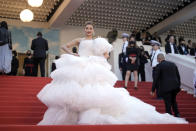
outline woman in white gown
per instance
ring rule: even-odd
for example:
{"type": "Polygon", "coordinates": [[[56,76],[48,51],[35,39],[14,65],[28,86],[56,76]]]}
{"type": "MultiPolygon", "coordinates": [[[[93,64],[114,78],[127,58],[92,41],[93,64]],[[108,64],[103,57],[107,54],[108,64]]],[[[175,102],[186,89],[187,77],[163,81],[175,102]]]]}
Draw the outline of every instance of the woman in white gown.
{"type": "Polygon", "coordinates": [[[62,55],[61,58],[55,61],[57,69],[51,73],[52,82],[48,84],[39,92],[38,97],[48,108],[44,115],[43,120],[37,124],[42,125],[62,125],[85,124],[147,124],[170,123],[187,123],[187,121],[181,118],[177,118],[172,116],[168,114],[161,114],[157,112],[153,106],[149,105],[134,97],[130,96],[126,90],[122,88],[115,88],[113,87],[116,81],[117,81],[117,77],[110,71],[111,67],[107,61],[108,55],[112,48],[112,47],[106,40],[102,38],[92,39],[93,33],[93,26],[91,22],[87,22],[85,29],[86,37],[82,39],[77,39],[69,43],[62,48],[69,54],[62,55]],[[68,49],[77,44],[79,45],[79,53],[75,54],[71,53],[68,49]]]}

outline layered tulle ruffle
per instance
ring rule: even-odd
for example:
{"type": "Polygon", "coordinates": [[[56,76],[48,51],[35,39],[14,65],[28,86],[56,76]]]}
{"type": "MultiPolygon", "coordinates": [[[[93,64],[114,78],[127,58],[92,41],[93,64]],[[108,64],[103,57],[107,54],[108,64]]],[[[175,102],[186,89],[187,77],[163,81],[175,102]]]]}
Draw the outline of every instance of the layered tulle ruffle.
{"type": "Polygon", "coordinates": [[[93,56],[89,57],[80,57],[64,54],[66,55],[62,55],[60,59],[56,61],[57,68],[58,69],[51,73],[52,81],[51,83],[47,85],[39,92],[38,97],[44,104],[48,106],[48,109],[45,113],[43,120],[38,124],[42,125],[46,125],[87,124],[136,124],[167,123],[188,123],[183,119],[176,118],[168,114],[161,114],[157,112],[154,107],[141,101],[138,99],[129,95],[129,94],[125,89],[121,88],[115,88],[113,87],[117,79],[115,75],[110,71],[111,67],[103,57],[97,57],[93,56]]]}

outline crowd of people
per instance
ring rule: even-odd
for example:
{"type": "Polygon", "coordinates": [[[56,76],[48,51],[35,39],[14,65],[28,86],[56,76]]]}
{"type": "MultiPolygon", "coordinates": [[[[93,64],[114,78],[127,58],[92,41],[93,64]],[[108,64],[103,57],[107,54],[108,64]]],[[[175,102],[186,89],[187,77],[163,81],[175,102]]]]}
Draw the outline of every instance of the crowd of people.
{"type": "Polygon", "coordinates": [[[122,34],[123,44],[122,49],[122,53],[119,54],[119,67],[122,73],[122,79],[125,80],[125,88],[127,88],[128,81],[131,80],[130,75],[131,77],[131,72],[133,72],[134,78],[134,88],[137,89],[138,77],[139,76],[141,76],[141,81],[145,81],[145,63],[147,63],[150,58],[150,56],[148,52],[146,51],[145,50],[143,46],[138,47],[136,43],[136,40],[134,35],[129,36],[128,34],[124,33],[122,34]]]}
{"type": "MultiPolygon", "coordinates": [[[[161,45],[162,46],[160,37],[155,32],[154,37],[150,37],[149,31],[145,34],[147,35],[146,39],[139,39],[140,35],[134,33],[129,36],[128,34],[124,33],[122,35],[123,42],[122,51],[119,55],[119,67],[122,74],[122,79],[126,81],[124,87],[126,90],[129,80],[132,71],[133,72],[134,80],[134,89],[138,89],[137,85],[139,74],[141,77],[141,81],[145,81],[145,64],[149,62],[151,63],[153,84],[151,94],[154,95],[156,90],[157,99],[163,99],[165,103],[165,108],[167,113],[172,114],[171,108],[174,112],[176,117],[180,116],[176,100],[176,96],[180,90],[180,86],[181,82],[179,72],[177,66],[173,63],[165,60],[165,53],[168,54],[168,53],[185,55],[189,55],[196,56],[196,43],[192,43],[189,39],[187,45],[183,37],[179,37],[179,45],[176,44],[177,41],[175,36],[171,30],[170,34],[166,37],[165,52],[160,49],[161,45]],[[142,45],[148,45],[153,46],[149,55],[148,51],[145,51],[143,46],[138,47],[136,44],[136,36],[138,40],[142,40],[142,45]]],[[[196,79],[194,82],[194,87],[196,84],[196,79]]]]}
{"type": "MultiPolygon", "coordinates": [[[[135,84],[136,90],[137,88],[137,83],[139,76],[141,77],[141,81],[145,81],[145,64],[149,61],[151,61],[151,65],[153,69],[156,67],[157,63],[156,58],[160,51],[160,47],[163,46],[161,39],[157,34],[157,32],[156,32],[152,35],[148,32],[142,31],[142,33],[135,31],[129,36],[128,34],[124,33],[122,35],[123,42],[122,51],[119,55],[119,66],[120,70],[122,73],[122,79],[125,80],[125,89],[128,85],[126,84],[128,80],[132,80],[128,77],[130,76],[130,71],[133,72],[135,79],[134,77],[135,84]],[[142,45],[148,45],[152,46],[152,50],[149,54],[147,50],[146,52],[143,46],[142,46],[138,47],[135,42],[139,40],[142,41],[142,45]],[[135,48],[130,50],[136,50],[129,52],[130,48],[135,48]],[[135,66],[133,69],[133,65],[135,66]]],[[[189,40],[188,40],[187,44],[183,37],[179,37],[179,43],[177,46],[177,41],[173,31],[171,30],[165,40],[166,44],[165,45],[165,53],[168,54],[168,53],[186,55],[196,56],[196,43],[189,40]]]]}
{"type": "MultiPolygon", "coordinates": [[[[174,30],[170,30],[166,38],[165,39],[165,52],[168,53],[173,53],[185,55],[190,55],[195,56],[196,44],[196,42],[191,42],[193,41],[189,40],[186,42],[183,36],[180,36],[177,41],[177,38],[174,30]],[[173,45],[170,44],[174,44],[174,48],[173,45]],[[171,47],[172,49],[172,50],[170,49],[171,47]],[[172,52],[173,51],[175,52],[172,52]]],[[[157,32],[154,32],[151,36],[151,33],[147,31],[143,30],[141,32],[136,30],[132,32],[131,35],[135,37],[136,41],[142,41],[143,45],[151,45],[151,40],[155,40],[159,42],[160,44],[160,46],[162,46],[164,45],[163,42],[157,32]]]]}
{"type": "Polygon", "coordinates": [[[119,67],[122,72],[122,79],[126,81],[125,88],[127,87],[127,83],[129,79],[130,81],[131,72],[135,73],[134,74],[135,82],[135,89],[137,89],[137,88],[138,75],[142,75],[141,76],[142,81],[145,81],[145,74],[144,67],[146,62],[147,64],[149,57],[150,59],[149,53],[146,51],[145,51],[143,46],[138,47],[136,44],[135,36],[133,35],[132,34],[129,38],[129,35],[125,33],[122,34],[123,42],[122,53],[119,54],[119,67]]]}
{"type": "MultiPolygon", "coordinates": [[[[48,49],[48,44],[47,40],[42,37],[42,33],[40,32],[37,33],[37,38],[36,38],[32,40],[31,49],[26,52],[26,58],[24,59],[23,70],[23,75],[28,76],[37,76],[38,74],[38,65],[40,65],[41,76],[44,77],[45,75],[45,66],[46,52],[48,49]],[[31,53],[31,50],[33,50],[33,53],[31,53]]],[[[6,21],[2,21],[0,25],[0,74],[15,75],[17,75],[17,73],[19,65],[19,61],[17,58],[17,53],[14,49],[12,52],[12,42],[11,33],[8,29],[8,26],[6,21]]]]}

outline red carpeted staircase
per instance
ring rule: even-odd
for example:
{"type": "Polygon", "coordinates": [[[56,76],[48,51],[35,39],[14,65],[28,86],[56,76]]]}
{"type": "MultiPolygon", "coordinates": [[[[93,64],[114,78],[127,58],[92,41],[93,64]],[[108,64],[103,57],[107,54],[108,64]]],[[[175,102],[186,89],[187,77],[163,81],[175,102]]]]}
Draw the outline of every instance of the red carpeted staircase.
{"type": "MultiPolygon", "coordinates": [[[[42,118],[45,111],[48,108],[37,99],[36,95],[43,87],[52,80],[49,78],[32,77],[28,77],[16,76],[18,77],[10,76],[0,76],[0,131],[9,130],[13,129],[22,131],[38,130],[36,131],[47,130],[52,131],[52,129],[65,130],[70,128],[73,130],[83,129],[84,130],[104,130],[109,129],[114,127],[116,128],[112,130],[116,130],[120,128],[124,130],[128,130],[128,127],[136,130],[147,129],[151,130],[152,129],[157,129],[161,130],[162,126],[166,127],[170,130],[174,130],[176,129],[180,130],[187,129],[192,129],[196,130],[196,124],[181,125],[175,126],[177,125],[158,125],[160,126],[154,125],[124,125],[119,127],[119,125],[113,126],[115,125],[101,126],[102,127],[96,126],[81,126],[81,129],[77,126],[51,126],[35,126],[42,118]]],[[[130,83],[128,87],[130,94],[139,98],[145,102],[156,106],[158,112],[164,112],[165,110],[164,104],[162,100],[157,100],[150,95],[150,91],[152,83],[148,82],[141,82],[138,87],[139,87],[138,91],[133,89],[133,83],[130,83]]],[[[182,117],[186,118],[190,123],[196,123],[196,99],[191,95],[186,94],[186,92],[180,92],[177,98],[178,103],[180,112],[182,117]]],[[[118,87],[123,87],[123,82],[118,81],[115,86],[118,87]]]]}

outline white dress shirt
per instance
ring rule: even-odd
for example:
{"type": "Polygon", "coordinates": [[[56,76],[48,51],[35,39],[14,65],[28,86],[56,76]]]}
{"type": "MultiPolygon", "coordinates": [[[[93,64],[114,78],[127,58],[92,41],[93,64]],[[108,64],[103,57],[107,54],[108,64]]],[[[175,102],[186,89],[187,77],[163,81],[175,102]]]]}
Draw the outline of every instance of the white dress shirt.
{"type": "Polygon", "coordinates": [[[185,52],[185,48],[186,47],[182,46],[181,47],[183,51],[184,52],[185,52]]]}
{"type": "Polygon", "coordinates": [[[195,87],[196,85],[196,70],[195,68],[194,74],[194,78],[193,81],[195,87]]]}
{"type": "Polygon", "coordinates": [[[174,47],[175,46],[171,43],[170,42],[171,53],[174,54],[175,54],[174,47]]]}
{"type": "Polygon", "coordinates": [[[157,56],[160,52],[161,53],[165,54],[162,52],[161,51],[159,48],[158,50],[154,51],[156,50],[152,50],[152,54],[151,59],[152,63],[152,67],[156,67],[157,65],[158,64],[159,64],[157,60],[157,56]]]}
{"type": "Polygon", "coordinates": [[[128,41],[125,41],[123,44],[122,51],[124,54],[125,56],[126,54],[126,49],[128,45],[128,41]]]}

